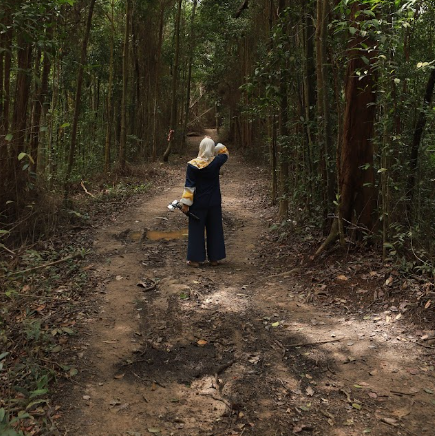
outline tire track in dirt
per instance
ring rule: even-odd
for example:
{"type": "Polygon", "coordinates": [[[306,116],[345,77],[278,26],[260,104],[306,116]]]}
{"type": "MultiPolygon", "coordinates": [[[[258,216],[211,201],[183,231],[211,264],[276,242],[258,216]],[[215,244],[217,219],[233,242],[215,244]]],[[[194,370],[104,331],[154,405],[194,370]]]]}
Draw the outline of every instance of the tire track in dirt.
{"type": "MultiPolygon", "coordinates": [[[[274,253],[263,254],[266,217],[257,192],[266,185],[261,171],[232,156],[222,174],[223,207],[228,260],[219,267],[188,268],[185,264],[186,239],[152,240],[146,237],[148,230],[161,232],[182,231],[187,225],[182,213],[166,211],[166,205],[180,195],[184,179],[184,168],[180,169],[179,182],[143,202],[141,206],[125,212],[116,222],[98,231],[94,247],[101,260],[95,272],[104,284],[104,296],[98,317],[87,324],[90,334],[83,345],[82,374],[69,395],[69,408],[64,417],[65,434],[85,436],[206,435],[286,435],[306,433],[329,436],[372,434],[381,435],[431,434],[433,419],[430,392],[433,385],[433,372],[423,361],[412,343],[396,339],[405,337],[400,323],[384,324],[382,314],[366,320],[354,315],[333,314],[313,302],[311,291],[302,284],[299,269],[283,275],[273,268],[274,253]],[[145,292],[136,284],[157,282],[156,289],[145,292]]],[[[295,260],[289,259],[289,270],[295,260]]]]}

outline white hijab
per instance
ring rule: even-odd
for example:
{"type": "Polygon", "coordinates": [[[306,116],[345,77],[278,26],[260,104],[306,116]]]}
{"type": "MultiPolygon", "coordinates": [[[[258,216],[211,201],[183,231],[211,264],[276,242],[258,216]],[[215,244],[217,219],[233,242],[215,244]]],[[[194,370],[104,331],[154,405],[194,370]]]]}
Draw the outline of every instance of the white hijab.
{"type": "Polygon", "coordinates": [[[213,160],[214,156],[215,146],[215,142],[210,138],[204,137],[206,138],[203,138],[199,146],[199,151],[198,156],[197,158],[208,163],[209,163],[213,160]]]}

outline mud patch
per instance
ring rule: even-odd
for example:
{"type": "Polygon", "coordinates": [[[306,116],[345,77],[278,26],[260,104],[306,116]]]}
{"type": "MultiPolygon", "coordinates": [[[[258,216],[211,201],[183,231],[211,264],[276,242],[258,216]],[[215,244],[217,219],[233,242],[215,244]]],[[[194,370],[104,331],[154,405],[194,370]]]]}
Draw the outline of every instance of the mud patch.
{"type": "MultiPolygon", "coordinates": [[[[134,373],[138,375],[145,380],[153,381],[158,380],[160,384],[164,385],[169,382],[175,382],[182,384],[190,385],[193,380],[209,375],[213,376],[221,372],[223,367],[227,367],[234,362],[233,356],[229,353],[221,355],[212,344],[206,344],[203,345],[187,344],[183,347],[178,345],[170,348],[160,349],[149,347],[140,352],[140,359],[136,361],[126,369],[130,374],[130,380],[136,381],[134,373]]],[[[120,366],[119,371],[123,370],[120,366]]]]}

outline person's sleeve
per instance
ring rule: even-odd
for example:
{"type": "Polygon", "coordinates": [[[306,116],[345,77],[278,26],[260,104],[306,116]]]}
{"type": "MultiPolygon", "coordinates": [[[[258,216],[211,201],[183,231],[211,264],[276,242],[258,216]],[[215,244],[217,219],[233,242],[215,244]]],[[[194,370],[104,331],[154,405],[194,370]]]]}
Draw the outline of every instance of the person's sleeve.
{"type": "Polygon", "coordinates": [[[229,152],[227,148],[227,147],[220,143],[219,142],[215,148],[215,158],[218,162],[219,167],[221,167],[228,160],[229,156],[229,152]]]}
{"type": "Polygon", "coordinates": [[[194,195],[196,187],[196,172],[192,166],[188,164],[186,174],[186,180],[185,185],[182,196],[180,202],[190,207],[193,203],[194,195]]]}
{"type": "Polygon", "coordinates": [[[229,155],[229,152],[226,146],[221,143],[218,143],[215,148],[215,155],[220,156],[218,155],[223,155],[223,154],[227,155],[227,159],[229,155]]]}

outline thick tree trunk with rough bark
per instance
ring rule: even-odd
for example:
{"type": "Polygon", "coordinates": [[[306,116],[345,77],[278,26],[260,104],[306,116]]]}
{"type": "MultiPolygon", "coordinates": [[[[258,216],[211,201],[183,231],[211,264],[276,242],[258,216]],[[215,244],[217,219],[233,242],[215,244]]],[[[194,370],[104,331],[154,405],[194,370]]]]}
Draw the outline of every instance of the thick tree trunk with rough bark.
{"type": "Polygon", "coordinates": [[[361,239],[366,229],[372,230],[375,224],[374,215],[375,197],[373,159],[373,140],[376,109],[376,94],[375,90],[376,74],[372,67],[373,58],[376,54],[374,49],[375,43],[367,36],[362,36],[360,32],[360,23],[366,16],[362,11],[369,6],[359,3],[352,3],[351,16],[352,26],[358,30],[349,41],[348,62],[345,83],[345,102],[346,106],[344,114],[342,141],[340,153],[339,172],[339,187],[340,197],[338,211],[338,219],[335,219],[329,235],[316,252],[316,257],[344,231],[355,228],[354,239],[361,239]]]}
{"type": "MultiPolygon", "coordinates": [[[[374,54],[374,42],[367,37],[359,36],[359,31],[350,42],[349,59],[346,76],[345,97],[346,107],[344,115],[340,176],[340,211],[345,227],[351,222],[368,229],[373,229],[373,214],[375,197],[373,163],[373,139],[376,108],[375,104],[376,100],[375,85],[376,77],[371,65],[374,54]]],[[[355,27],[360,28],[354,16],[364,17],[360,12],[367,6],[355,2],[352,6],[352,21],[355,21],[355,27]]]]}

